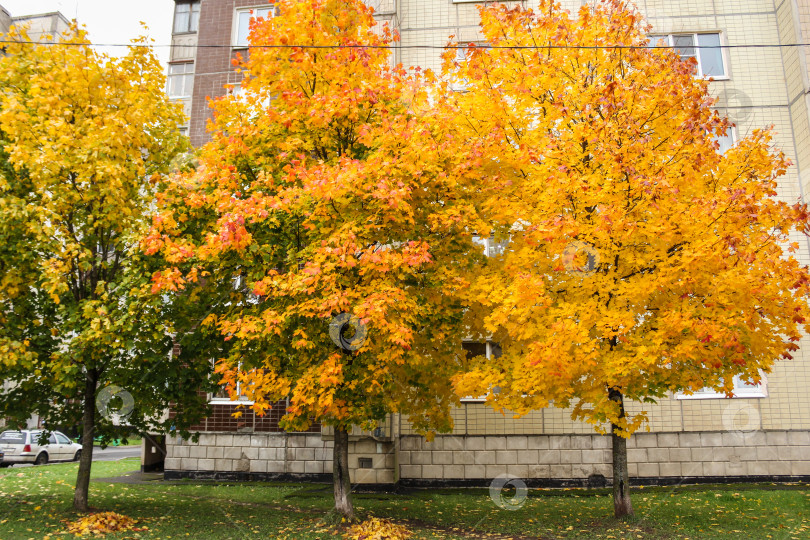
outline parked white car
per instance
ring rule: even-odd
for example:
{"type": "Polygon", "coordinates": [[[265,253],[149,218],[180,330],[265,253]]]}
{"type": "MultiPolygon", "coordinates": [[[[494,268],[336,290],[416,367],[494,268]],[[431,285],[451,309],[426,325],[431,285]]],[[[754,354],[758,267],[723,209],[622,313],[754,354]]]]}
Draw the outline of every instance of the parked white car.
{"type": "Polygon", "coordinates": [[[81,445],[74,442],[60,432],[54,431],[48,436],[46,444],[40,444],[40,437],[44,430],[23,430],[21,431],[5,431],[0,434],[0,448],[4,453],[0,467],[7,467],[13,464],[32,463],[36,465],[41,465],[51,462],[78,461],[81,456],[81,445]]]}

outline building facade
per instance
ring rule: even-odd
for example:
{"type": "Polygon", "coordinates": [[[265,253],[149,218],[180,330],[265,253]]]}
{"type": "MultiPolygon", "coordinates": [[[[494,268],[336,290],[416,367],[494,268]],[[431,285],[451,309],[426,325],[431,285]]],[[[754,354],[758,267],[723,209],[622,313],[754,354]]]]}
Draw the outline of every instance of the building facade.
{"type": "Polygon", "coordinates": [[[228,91],[226,85],[238,84],[241,78],[234,70],[232,63],[237,54],[246,54],[248,25],[250,18],[254,13],[258,16],[267,16],[270,5],[258,0],[201,0],[186,1],[176,0],[175,5],[167,90],[170,97],[183,103],[188,122],[181,129],[188,134],[194,147],[202,145],[208,140],[206,125],[211,116],[208,100],[225,95],[228,91]]]}
{"type": "Polygon", "coordinates": [[[11,26],[28,26],[28,34],[32,41],[37,41],[44,35],[56,36],[62,33],[69,28],[70,22],[61,12],[53,12],[37,14],[12,16],[3,6],[0,6],[0,33],[6,34],[11,26]]]}
{"type": "MultiPolygon", "coordinates": [[[[778,197],[790,203],[803,199],[810,185],[810,61],[806,49],[795,44],[810,43],[810,4],[805,0],[737,0],[733,2],[639,0],[637,5],[651,23],[654,35],[677,47],[682,56],[695,56],[702,75],[712,76],[711,90],[718,98],[717,107],[737,124],[724,145],[758,127],[774,125],[776,143],[794,163],[780,183],[778,197]],[[731,47],[700,49],[699,45],[722,45],[731,47]]],[[[643,405],[649,416],[649,432],[636,433],[628,443],[630,476],[643,483],[771,479],[810,480],[810,340],[804,338],[792,361],[779,361],[760,386],[738,384],[735,399],[705,391],[689,396],[673,395],[655,405],[643,405]]],[[[571,421],[569,410],[548,408],[517,419],[494,412],[480,400],[466,400],[453,411],[454,431],[427,442],[395,414],[371,433],[356,431],[351,438],[351,476],[354,483],[424,485],[483,485],[502,473],[519,477],[531,485],[601,485],[611,477],[610,437],[595,434],[589,424],[571,421]]],[[[238,405],[212,395],[214,414],[199,425],[199,442],[169,439],[165,464],[166,477],[209,477],[256,479],[289,478],[326,479],[332,472],[330,431],[315,424],[308,433],[286,433],[277,426],[285,406],[281,402],[264,418],[247,411],[238,419],[231,416],[238,405]]],[[[249,0],[205,0],[190,2],[177,0],[169,88],[174,98],[183,100],[189,115],[188,131],[195,146],[206,142],[205,122],[210,115],[206,99],[226,94],[225,85],[239,82],[229,61],[244,48],[244,30],[250,7],[260,15],[274,16],[272,6],[249,0]]],[[[438,70],[441,49],[408,47],[415,45],[444,46],[452,34],[461,42],[480,42],[476,0],[370,0],[380,19],[400,33],[403,47],[395,50],[392,61],[438,70]]],[[[797,235],[799,262],[810,264],[808,240],[797,235]]],[[[563,7],[576,11],[584,1],[562,0],[563,7]]],[[[492,354],[495,347],[481,344],[481,353],[492,354]]],[[[629,410],[641,409],[641,404],[629,404],[629,410]]]]}

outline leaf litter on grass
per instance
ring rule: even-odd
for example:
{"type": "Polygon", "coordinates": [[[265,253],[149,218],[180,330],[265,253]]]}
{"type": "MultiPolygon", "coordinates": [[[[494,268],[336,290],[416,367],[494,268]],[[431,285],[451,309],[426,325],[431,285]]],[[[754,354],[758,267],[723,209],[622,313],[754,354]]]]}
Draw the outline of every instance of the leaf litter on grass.
{"type": "Polygon", "coordinates": [[[393,523],[389,520],[373,517],[350,527],[344,535],[345,540],[404,540],[411,537],[412,534],[407,527],[393,523]]]}
{"type": "Polygon", "coordinates": [[[146,527],[135,528],[137,521],[127,516],[113,512],[100,512],[85,516],[75,521],[68,523],[67,527],[67,531],[76,536],[86,536],[90,535],[99,536],[109,533],[127,531],[131,530],[136,531],[146,531],[146,527]]]}

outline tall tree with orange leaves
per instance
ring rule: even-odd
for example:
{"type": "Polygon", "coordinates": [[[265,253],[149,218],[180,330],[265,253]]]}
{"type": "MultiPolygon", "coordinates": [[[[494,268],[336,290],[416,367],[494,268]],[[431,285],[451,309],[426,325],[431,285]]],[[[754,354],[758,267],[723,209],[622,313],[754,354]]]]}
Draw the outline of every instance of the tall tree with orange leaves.
{"type": "Polygon", "coordinates": [[[645,413],[628,415],[627,401],[653,403],[673,392],[691,393],[707,386],[731,395],[733,377],[756,383],[778,358],[790,358],[808,318],[808,271],[792,255],[799,247],[789,235],[808,231],[806,206],[777,199],[776,182],[788,165],[782,153],[772,147],[768,130],[756,130],[722,155],[714,139],[730,127],[713,109],[707,81],[694,76],[694,63],[680,60],[671,50],[648,48],[647,29],[639,14],[621,0],[607,0],[570,15],[554,1],[541,0],[537,11],[496,5],[481,9],[482,30],[489,48],[469,47],[463,60],[451,52],[445,55],[445,76],[465,85],[466,93],[446,95],[445,105],[457,111],[459,128],[491,158],[481,170],[479,207],[498,238],[510,241],[502,256],[491,263],[471,293],[480,303],[470,314],[478,314],[479,330],[501,343],[503,356],[481,364],[456,382],[460,394],[482,393],[499,386],[488,398],[495,407],[521,413],[549,406],[573,407],[572,416],[612,434],[614,515],[632,515],[625,440],[645,422],[645,413]]]}
{"type": "Polygon", "coordinates": [[[448,380],[461,368],[462,311],[458,292],[468,285],[462,276],[475,260],[473,243],[462,218],[468,213],[454,178],[444,172],[462,167],[449,124],[430,118],[426,93],[418,77],[388,63],[393,37],[387,28],[377,31],[371,10],[358,0],[284,0],[276,4],[281,15],[251,25],[249,57],[239,64],[244,77],[238,95],[217,101],[212,142],[202,150],[199,169],[165,182],[151,233],[144,241],[146,252],[164,257],[166,268],[154,276],[155,291],[187,290],[203,303],[200,328],[211,328],[226,352],[220,355],[217,370],[234,393],[238,381],[256,413],[265,413],[272,402],[289,396],[289,406],[281,424],[290,430],[303,429],[315,420],[334,428],[334,485],[336,513],[352,519],[348,466],[348,433],[352,425],[370,426],[392,412],[404,413],[419,430],[450,429],[449,406],[455,399],[448,380]]]}

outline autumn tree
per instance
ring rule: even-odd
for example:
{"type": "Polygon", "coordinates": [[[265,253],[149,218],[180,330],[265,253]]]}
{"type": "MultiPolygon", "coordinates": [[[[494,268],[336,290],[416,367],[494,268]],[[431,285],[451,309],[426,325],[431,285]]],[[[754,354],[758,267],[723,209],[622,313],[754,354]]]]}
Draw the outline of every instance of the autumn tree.
{"type": "Polygon", "coordinates": [[[457,112],[457,127],[490,158],[482,169],[478,203],[497,238],[510,242],[502,257],[488,265],[471,294],[478,299],[478,331],[500,342],[504,354],[457,380],[460,394],[480,394],[500,386],[488,398],[496,408],[520,414],[549,406],[573,407],[572,416],[612,435],[614,508],[616,517],[631,514],[625,440],[644,423],[647,413],[629,414],[628,402],[654,403],[674,392],[692,393],[706,386],[732,395],[734,376],[756,383],[778,358],[789,358],[807,324],[808,273],[792,255],[798,248],[789,235],[808,231],[806,206],[779,200],[775,183],[789,165],[766,130],[755,130],[722,155],[715,139],[728,131],[730,124],[713,110],[708,81],[695,76],[695,61],[682,61],[671,49],[648,48],[647,27],[635,10],[618,0],[608,0],[570,15],[556,2],[541,0],[537,11],[497,5],[481,9],[481,26],[488,48],[471,46],[459,60],[453,50],[445,55],[445,76],[466,87],[466,92],[446,95],[446,104],[457,112]]]}
{"type": "Polygon", "coordinates": [[[108,443],[113,436],[125,436],[134,429],[183,430],[205,409],[197,393],[209,370],[180,365],[171,356],[173,328],[164,320],[171,319],[172,304],[151,294],[151,268],[137,248],[155,190],[149,177],[167,171],[169,162],[185,145],[177,130],[182,113],[165,98],[163,69],[143,41],[135,43],[124,57],[111,58],[93,51],[84,31],[72,26],[53,46],[30,42],[24,30],[11,30],[5,56],[0,61],[0,255],[0,379],[6,382],[0,398],[0,414],[19,426],[34,412],[51,427],[81,427],[82,445],[74,501],[75,509],[86,512],[94,437],[108,443]],[[183,412],[168,420],[163,414],[170,402],[184,403],[183,412]],[[114,425],[114,415],[99,415],[98,408],[126,415],[124,425],[114,425]]]}
{"type": "Polygon", "coordinates": [[[358,0],[283,0],[275,5],[281,14],[252,26],[249,57],[238,63],[244,78],[236,95],[215,102],[213,141],[202,150],[200,167],[193,173],[172,178],[163,185],[157,217],[144,249],[166,261],[166,268],[155,276],[155,291],[182,291],[199,296],[207,313],[200,327],[215,328],[228,349],[219,359],[217,370],[234,395],[237,381],[256,412],[263,415],[275,400],[290,398],[282,424],[288,430],[304,429],[314,420],[334,428],[334,487],[336,512],[347,519],[354,517],[349,488],[348,435],[352,425],[370,427],[391,412],[403,413],[419,430],[450,429],[449,405],[455,401],[448,379],[461,368],[461,308],[458,292],[467,285],[462,276],[474,260],[471,236],[465,229],[466,204],[457,195],[456,178],[445,173],[461,166],[450,124],[432,118],[421,79],[389,64],[390,29],[376,27],[371,10],[358,0]]]}

